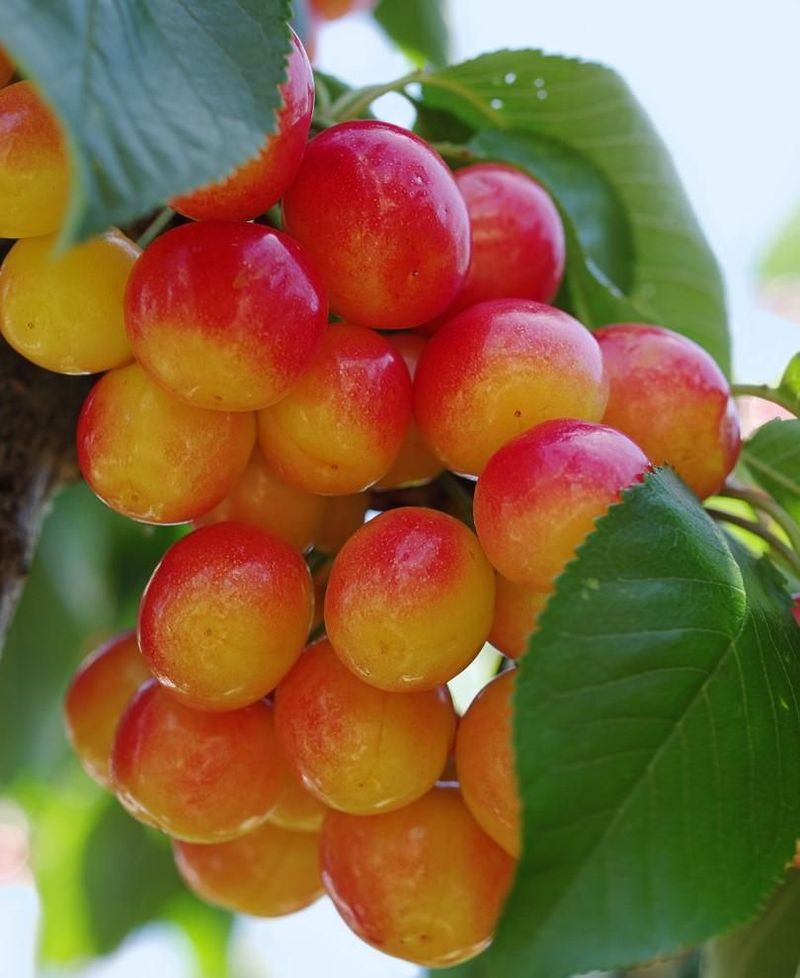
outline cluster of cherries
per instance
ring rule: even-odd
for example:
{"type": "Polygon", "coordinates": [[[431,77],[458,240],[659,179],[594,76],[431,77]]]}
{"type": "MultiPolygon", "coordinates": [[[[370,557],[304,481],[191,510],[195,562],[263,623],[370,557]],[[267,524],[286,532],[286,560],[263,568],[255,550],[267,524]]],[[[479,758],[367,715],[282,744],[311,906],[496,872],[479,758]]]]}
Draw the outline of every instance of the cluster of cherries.
{"type": "Polygon", "coordinates": [[[314,93],[309,61],[295,36],[277,129],[259,155],[223,180],[170,202],[187,219],[141,250],[116,229],[54,258],[52,241],[63,214],[69,173],[59,127],[28,81],[0,90],[0,234],[17,239],[0,270],[0,324],[7,341],[36,364],[66,373],[105,371],[89,395],[78,425],[78,452],[84,478],[99,497],[120,513],[148,523],[194,523],[194,529],[168,550],[142,595],[137,631],[115,638],[83,663],[66,696],[67,729],[85,768],[137,818],[173,836],[176,861],[189,886],[214,904],[265,916],[294,912],[327,891],[351,929],[378,949],[428,966],[468,960],[489,942],[520,853],[519,805],[510,732],[515,660],[525,651],[557,578],[600,516],[653,464],[671,464],[700,498],[718,491],[736,461],[740,436],[727,382],[710,357],[693,342],[660,327],[619,323],[592,333],[552,303],[564,276],[564,234],[557,209],[540,184],[506,164],[476,163],[452,173],[431,146],[410,132],[378,121],[339,122],[308,141],[314,93]],[[506,655],[505,668],[458,718],[447,687],[488,642],[506,655]],[[396,505],[410,486],[455,488],[453,505],[396,505]],[[280,230],[262,216],[281,200],[280,230]]]}

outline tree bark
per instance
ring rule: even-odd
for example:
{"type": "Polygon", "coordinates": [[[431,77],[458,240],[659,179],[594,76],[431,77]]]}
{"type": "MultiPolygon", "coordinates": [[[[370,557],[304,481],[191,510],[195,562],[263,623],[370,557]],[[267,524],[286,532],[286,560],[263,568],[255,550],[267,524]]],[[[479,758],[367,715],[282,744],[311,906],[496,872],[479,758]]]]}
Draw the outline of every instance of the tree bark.
{"type": "Polygon", "coordinates": [[[75,426],[81,405],[92,379],[67,377],[42,370],[21,358],[0,338],[0,644],[4,638],[29,571],[36,543],[51,497],[57,488],[78,475],[75,447],[75,426]]]}

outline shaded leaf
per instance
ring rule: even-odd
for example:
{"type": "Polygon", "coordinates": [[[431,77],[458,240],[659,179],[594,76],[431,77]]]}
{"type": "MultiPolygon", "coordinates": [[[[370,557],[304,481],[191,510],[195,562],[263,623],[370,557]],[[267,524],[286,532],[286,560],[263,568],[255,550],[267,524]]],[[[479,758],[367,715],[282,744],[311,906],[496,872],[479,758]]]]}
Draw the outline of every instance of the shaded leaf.
{"type": "Polygon", "coordinates": [[[77,0],[32,4],[26,0],[4,0],[0,7],[0,36],[24,71],[36,80],[66,126],[73,168],[73,185],[65,232],[67,238],[84,238],[112,224],[125,224],[176,194],[224,175],[258,150],[266,133],[272,132],[289,48],[288,28],[289,0],[141,0],[133,5],[77,0]]]}
{"type": "Polygon", "coordinates": [[[725,538],[674,474],[662,470],[625,493],[624,502],[610,510],[560,579],[522,665],[516,695],[515,743],[524,814],[524,849],[516,882],[491,949],[476,962],[475,976],[556,978],[648,960],[696,943],[747,918],[767,896],[792,852],[800,818],[800,640],[778,572],[725,538]]]}
{"type": "Polygon", "coordinates": [[[421,66],[429,63],[439,66],[447,63],[449,51],[449,34],[445,14],[445,0],[380,0],[374,12],[375,19],[389,37],[407,56],[414,63],[421,66]]]}
{"type": "Polygon", "coordinates": [[[796,520],[800,522],[800,420],[773,420],[759,428],[743,447],[742,460],[753,479],[779,502],[796,520]]]}
{"type": "MultiPolygon", "coordinates": [[[[668,153],[646,115],[618,74],[601,65],[548,55],[535,51],[502,51],[428,74],[422,82],[425,104],[457,116],[477,132],[492,128],[531,133],[589,162],[617,198],[630,228],[632,249],[627,298],[650,319],[682,333],[704,346],[727,371],[730,353],[722,284],[719,270],[686,197],[668,153]]],[[[578,226],[580,239],[592,229],[578,226]]],[[[613,282],[623,292],[623,283],[613,282]]]]}

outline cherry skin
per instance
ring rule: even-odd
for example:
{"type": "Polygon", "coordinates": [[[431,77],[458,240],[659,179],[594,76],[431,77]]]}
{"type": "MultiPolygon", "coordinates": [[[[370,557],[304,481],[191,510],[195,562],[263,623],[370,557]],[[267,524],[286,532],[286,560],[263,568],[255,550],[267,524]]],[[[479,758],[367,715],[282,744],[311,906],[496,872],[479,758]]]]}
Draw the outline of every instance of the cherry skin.
{"type": "Polygon", "coordinates": [[[7,52],[4,48],[0,47],[0,89],[10,81],[14,74],[15,70],[14,64],[9,57],[7,52]]]}
{"type": "Polygon", "coordinates": [[[227,841],[251,831],[264,822],[281,794],[280,764],[271,707],[263,701],[239,710],[217,713],[194,710],[179,702],[153,679],[142,686],[120,719],[112,755],[112,772],[119,799],[131,815],[181,840],[204,843],[227,841]]]}
{"type": "Polygon", "coordinates": [[[520,853],[520,810],[512,736],[512,698],[516,676],[516,670],[509,670],[496,677],[478,694],[459,723],[455,754],[456,769],[464,801],[480,826],[493,840],[516,859],[520,853]]]}
{"type": "Polygon", "coordinates": [[[311,546],[320,527],[326,502],[322,497],[299,490],[283,482],[266,463],[260,451],[256,449],[240,479],[221,503],[196,521],[199,526],[231,521],[249,524],[278,536],[302,553],[311,546]]]}
{"type": "Polygon", "coordinates": [[[352,13],[364,10],[370,10],[376,5],[376,0],[310,0],[310,7],[313,15],[323,20],[335,20],[352,13]]]}
{"type": "Polygon", "coordinates": [[[448,321],[431,339],[418,365],[414,385],[416,421],[426,441],[448,468],[461,473],[479,474],[492,454],[514,436],[548,419],[570,417],[599,422],[606,405],[607,389],[600,349],[590,332],[568,314],[548,306],[525,299],[507,299],[478,304],[448,321]]]}
{"type": "Polygon", "coordinates": [[[496,596],[494,616],[488,640],[498,651],[511,658],[518,659],[527,651],[529,640],[536,630],[538,617],[544,609],[552,592],[539,590],[527,584],[511,582],[498,573],[496,577],[496,596]]]}
{"type": "Polygon", "coordinates": [[[328,806],[357,815],[400,808],[426,793],[441,775],[454,737],[455,716],[447,687],[412,693],[388,693],[365,684],[342,665],[327,639],[308,647],[290,674],[279,685],[276,697],[276,727],[283,754],[309,790],[328,806]]]}
{"type": "Polygon", "coordinates": [[[327,324],[327,306],[321,282],[302,249],[287,236],[261,225],[230,222],[205,222],[177,227],[157,238],[145,249],[129,280],[125,303],[126,324],[134,354],[145,370],[164,388],[193,405],[221,410],[239,411],[263,408],[282,398],[314,359],[327,324]]]}
{"type": "Polygon", "coordinates": [[[313,593],[310,575],[304,560],[283,540],[258,528],[230,522],[197,529],[171,546],[151,577],[141,601],[138,624],[139,640],[143,655],[155,677],[186,705],[205,710],[232,710],[254,703],[273,690],[297,659],[305,643],[313,613],[313,593]]]}
{"type": "Polygon", "coordinates": [[[190,889],[207,902],[235,912],[264,917],[276,917],[292,913],[309,905],[325,892],[321,883],[317,835],[287,831],[271,824],[266,824],[232,841],[208,845],[177,841],[172,845],[179,873],[190,889]]]}
{"type": "Polygon", "coordinates": [[[721,371],[708,353],[691,340],[664,328],[639,324],[618,324],[596,331],[610,383],[610,394],[603,421],[624,433],[639,445],[655,465],[670,464],[701,499],[718,492],[737,461],[741,444],[738,420],[729,385],[721,371]]]}
{"type": "Polygon", "coordinates": [[[131,518],[148,523],[178,523],[191,521],[220,503],[239,480],[253,448],[255,437],[255,417],[251,414],[211,411],[185,404],[157,387],[136,363],[110,371],[95,384],[82,408],[77,431],[78,458],[83,477],[97,496],[113,509],[131,518]]]}
{"type": "Polygon", "coordinates": [[[437,787],[412,804],[395,811],[366,817],[331,811],[326,817],[321,838],[322,878],[327,891],[348,926],[366,942],[384,952],[431,968],[455,965],[476,956],[490,941],[514,872],[514,860],[481,830],[454,786],[437,787]]]}
{"type": "Polygon", "coordinates": [[[629,438],[609,427],[579,421],[558,419],[540,424],[504,445],[490,460],[479,479],[474,498],[475,527],[484,550],[497,571],[512,581],[525,583],[546,592],[575,554],[575,550],[594,527],[595,520],[620,498],[621,491],[638,481],[650,465],[648,459],[629,438]]]}
{"type": "Polygon", "coordinates": [[[454,517],[423,507],[404,507],[383,513],[359,529],[343,547],[333,562],[325,599],[325,622],[327,634],[341,661],[360,678],[378,688],[396,692],[431,689],[450,680],[471,662],[486,640],[491,624],[495,591],[494,575],[473,533],[454,517]]]}
{"type": "Polygon", "coordinates": [[[308,790],[286,760],[282,751],[279,750],[281,791],[276,803],[266,819],[272,825],[294,832],[316,833],[320,830],[328,807],[308,790]]]}
{"type": "Polygon", "coordinates": [[[119,720],[128,703],[142,683],[151,677],[140,653],[134,631],[129,631],[116,636],[102,645],[83,661],[74,676],[66,693],[64,704],[66,730],[73,747],[86,773],[102,786],[113,789],[110,767],[110,759],[119,720]]]}
{"type": "Polygon", "coordinates": [[[112,229],[58,256],[54,254],[56,235],[20,239],[11,249],[0,268],[0,327],[5,338],[20,354],[40,367],[64,374],[95,373],[123,365],[133,360],[125,328],[123,309],[125,285],[141,249],[119,231],[112,229]]]}
{"type": "MultiPolygon", "coordinates": [[[[376,484],[376,488],[383,489],[404,488],[427,484],[443,470],[441,462],[423,439],[416,423],[412,417],[409,422],[401,448],[390,469],[376,484]]],[[[426,346],[426,341],[422,336],[409,332],[401,332],[391,335],[390,342],[402,356],[413,381],[418,362],[426,346]]]]}
{"type": "Polygon", "coordinates": [[[499,298],[524,298],[550,303],[559,289],[565,266],[565,236],[559,213],[548,193],[533,179],[513,167],[495,163],[479,163],[457,170],[455,180],[466,202],[470,219],[472,249],[470,267],[462,289],[449,311],[451,315],[478,303],[499,298]]]}
{"type": "Polygon", "coordinates": [[[369,329],[338,323],[327,330],[318,356],[284,399],[258,414],[258,443],[269,464],[283,480],[303,491],[324,494],[354,494],[367,488],[387,472],[400,451],[412,415],[412,393],[410,377],[402,357],[384,337],[369,329]]]}
{"type": "Polygon", "coordinates": [[[0,157],[0,237],[19,238],[50,234],[59,229],[66,207],[70,179],[67,152],[60,123],[31,82],[21,81],[0,89],[0,144],[4,148],[0,157]]]}
{"type": "Polygon", "coordinates": [[[336,554],[344,544],[364,523],[369,503],[369,493],[364,492],[351,495],[327,497],[324,504],[322,519],[314,541],[315,549],[327,554],[336,554]]]}
{"type": "Polygon", "coordinates": [[[196,220],[234,221],[254,218],[268,210],[281,198],[296,174],[305,148],[314,106],[314,82],[312,69],[302,43],[291,28],[291,48],[287,68],[287,80],[280,86],[281,106],[277,113],[275,131],[267,136],[260,152],[223,179],[173,199],[170,203],[177,212],[196,220]]]}
{"type": "Polygon", "coordinates": [[[469,261],[469,224],[466,206],[446,165],[429,145],[410,132],[384,122],[354,121],[333,126],[310,141],[296,179],[283,199],[285,229],[303,244],[322,273],[335,313],[353,324],[384,329],[414,327],[430,320],[450,305],[462,284],[469,261]]]}

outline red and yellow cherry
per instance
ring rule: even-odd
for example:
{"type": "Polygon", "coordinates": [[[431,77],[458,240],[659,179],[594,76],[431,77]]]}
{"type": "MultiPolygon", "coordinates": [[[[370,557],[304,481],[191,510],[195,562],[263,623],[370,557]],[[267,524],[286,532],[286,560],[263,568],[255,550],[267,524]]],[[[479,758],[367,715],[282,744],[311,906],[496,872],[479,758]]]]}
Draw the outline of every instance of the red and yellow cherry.
{"type": "Polygon", "coordinates": [[[24,357],[43,368],[66,374],[95,373],[123,365],[133,359],[124,323],[124,297],[127,280],[141,249],[116,228],[58,255],[54,254],[56,235],[49,235],[19,240],[11,249],[0,268],[0,328],[7,341],[24,357]]]}
{"type": "Polygon", "coordinates": [[[7,52],[4,48],[0,47],[0,88],[4,86],[10,81],[14,74],[15,70],[15,66],[9,57],[7,52]]]}
{"type": "Polygon", "coordinates": [[[334,20],[355,12],[372,9],[376,5],[376,0],[310,0],[310,7],[313,15],[322,20],[334,20]]]}
{"type": "Polygon", "coordinates": [[[82,662],[72,680],[65,696],[64,707],[66,730],[76,754],[87,774],[103,787],[112,788],[110,760],[118,723],[125,708],[137,690],[151,676],[140,653],[134,631],[128,631],[113,638],[101,646],[82,662]]]}
{"type": "Polygon", "coordinates": [[[535,181],[514,167],[496,163],[480,163],[457,170],[455,180],[467,204],[471,229],[471,262],[463,287],[450,310],[452,314],[481,302],[503,298],[524,298],[550,303],[559,289],[565,266],[565,236],[558,210],[547,192],[535,181]]]}
{"type": "MultiPolygon", "coordinates": [[[[376,488],[385,489],[403,488],[425,484],[437,476],[442,470],[442,463],[423,439],[417,426],[412,417],[407,428],[404,440],[397,456],[389,471],[376,484],[376,488]]],[[[400,332],[391,335],[390,341],[403,358],[413,381],[415,375],[417,364],[426,346],[426,341],[422,336],[409,332],[400,332]]]]}
{"type": "Polygon", "coordinates": [[[358,816],[332,811],[325,817],[320,846],[323,883],[344,921],[362,939],[383,952],[429,967],[452,966],[475,956],[489,944],[514,872],[514,860],[481,829],[463,802],[457,787],[439,786],[415,802],[396,811],[369,816],[358,816]]]}
{"type": "Polygon", "coordinates": [[[112,757],[112,772],[119,800],[133,816],[181,840],[206,843],[228,841],[262,825],[281,794],[280,764],[271,707],[264,701],[230,712],[206,712],[186,707],[154,680],[142,686],[119,721],[112,757]]]}
{"type": "Polygon", "coordinates": [[[465,203],[447,166],[429,145],[409,131],[378,121],[353,121],[332,126],[310,142],[296,178],[283,199],[285,229],[305,246],[322,274],[335,312],[352,324],[387,329],[413,327],[426,322],[447,309],[462,285],[469,261],[469,222],[465,203]]]}
{"type": "Polygon", "coordinates": [[[256,449],[238,482],[221,503],[196,521],[201,526],[230,521],[252,525],[280,537],[298,551],[303,552],[311,546],[321,524],[326,502],[324,498],[297,489],[283,482],[266,463],[260,451],[256,449]]]}
{"type": "Polygon", "coordinates": [[[416,419],[423,436],[447,467],[457,472],[479,474],[492,454],[514,436],[542,422],[554,418],[575,418],[599,422],[606,405],[607,389],[600,349],[592,334],[568,314],[549,306],[523,299],[506,299],[474,305],[447,322],[431,339],[418,365],[414,385],[416,419]]]}
{"type": "Polygon", "coordinates": [[[368,685],[343,666],[327,640],[322,640],[309,647],[278,688],[276,699],[276,727],[283,754],[307,788],[328,806],[357,815],[400,808],[426,793],[441,775],[452,744],[455,728],[455,716],[447,687],[408,693],[385,692],[368,685]]]}
{"type": "Polygon", "coordinates": [[[0,89],[0,210],[0,238],[18,238],[50,234],[59,229],[66,207],[70,178],[66,147],[60,123],[31,82],[21,81],[0,89]]]}
{"type": "Polygon", "coordinates": [[[178,523],[191,521],[219,504],[237,483],[252,452],[255,438],[254,414],[211,411],[181,402],[158,387],[136,363],[110,371],[94,385],[82,409],[77,428],[78,459],[85,480],[100,499],[123,515],[147,523],[178,523]]]}
{"type": "Polygon", "coordinates": [[[280,765],[281,793],[266,820],[271,824],[293,832],[318,832],[321,828],[328,807],[307,789],[300,778],[290,766],[280,750],[280,765]]]}
{"type": "Polygon", "coordinates": [[[518,659],[526,652],[530,638],[535,632],[538,619],[551,595],[551,591],[543,591],[524,583],[511,582],[498,573],[496,577],[496,596],[493,620],[488,640],[498,651],[511,658],[518,659]]]}
{"type": "Polygon", "coordinates": [[[325,599],[325,630],[336,652],[348,669],[371,685],[390,691],[430,690],[450,680],[473,660],[486,640],[491,626],[495,589],[494,574],[474,534],[459,520],[431,509],[406,507],[385,512],[360,528],[342,548],[333,563],[325,599]]]}
{"type": "Polygon", "coordinates": [[[511,581],[524,583],[546,592],[575,554],[575,550],[594,527],[595,520],[620,498],[621,491],[640,479],[651,463],[628,437],[607,426],[572,420],[557,419],[540,424],[509,442],[493,455],[479,478],[474,499],[475,526],[485,553],[497,570],[511,581]]]}
{"type": "Polygon", "coordinates": [[[603,421],[623,432],[641,447],[655,465],[670,464],[701,499],[718,492],[737,461],[741,444],[738,418],[728,382],[710,355],[692,340],[664,328],[640,324],[619,324],[604,328],[594,333],[602,352],[611,389],[603,421]]]}
{"type": "Polygon", "coordinates": [[[190,889],[203,900],[235,912],[264,917],[276,917],[292,913],[313,903],[324,891],[320,876],[319,843],[317,834],[292,832],[270,824],[265,824],[234,840],[209,845],[178,841],[173,844],[175,859],[180,874],[190,889]]]}
{"type": "Polygon", "coordinates": [[[283,480],[301,490],[312,493],[346,495],[362,491],[386,474],[400,451],[412,415],[412,393],[410,377],[401,354],[384,337],[369,329],[337,323],[327,329],[318,356],[285,397],[259,414],[257,438],[266,461],[283,480]]]}
{"type": "Polygon", "coordinates": [[[509,670],[496,677],[478,694],[459,723],[455,754],[456,769],[464,801],[478,823],[493,840],[516,859],[520,853],[520,808],[512,736],[512,699],[516,675],[516,670],[509,670]]]}
{"type": "Polygon", "coordinates": [[[226,178],[175,198],[170,203],[177,212],[196,220],[236,221],[253,218],[265,212],[280,199],[295,177],[304,151],[314,106],[314,82],[312,69],[302,44],[291,27],[291,50],[287,67],[287,79],[280,88],[281,106],[277,113],[274,132],[267,136],[259,153],[236,169],[226,178]]]}
{"type": "Polygon", "coordinates": [[[239,411],[263,408],[284,396],[315,357],[327,324],[327,305],[320,279],[301,248],[290,237],[262,225],[231,222],[203,222],[174,228],[151,242],[138,261],[128,283],[125,306],[127,329],[135,357],[156,382],[184,401],[200,407],[239,411]]]}
{"type": "Polygon", "coordinates": [[[171,546],[149,580],[139,608],[138,632],[141,651],[154,676],[182,702],[197,709],[232,710],[254,703],[273,690],[296,661],[305,643],[313,615],[313,590],[307,564],[285,541],[256,527],[230,522],[199,528],[171,546]]]}
{"type": "Polygon", "coordinates": [[[351,495],[326,497],[321,522],[314,541],[314,547],[324,553],[331,554],[337,553],[348,539],[364,524],[366,513],[369,506],[369,493],[358,493],[351,495]]]}

